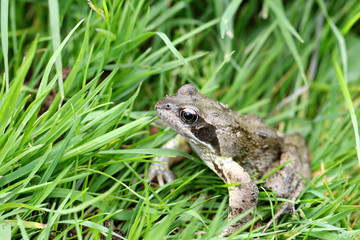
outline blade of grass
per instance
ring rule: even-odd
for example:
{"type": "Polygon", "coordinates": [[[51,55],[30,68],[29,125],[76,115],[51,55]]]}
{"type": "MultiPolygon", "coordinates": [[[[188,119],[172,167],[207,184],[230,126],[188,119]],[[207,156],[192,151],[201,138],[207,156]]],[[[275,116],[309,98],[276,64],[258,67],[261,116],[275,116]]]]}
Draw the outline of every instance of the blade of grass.
{"type": "Polygon", "coordinates": [[[291,24],[287,17],[286,16],[284,8],[281,1],[279,0],[265,0],[266,3],[274,13],[277,18],[279,23],[284,25],[285,28],[302,43],[304,42],[304,41],[291,24]]]}
{"type": "Polygon", "coordinates": [[[35,146],[34,146],[27,149],[22,153],[11,159],[4,164],[0,167],[0,175],[4,175],[10,168],[11,170],[11,166],[23,158],[29,155],[30,154],[36,153],[36,151],[44,146],[43,144],[35,146]]]}
{"type": "MultiPolygon", "coordinates": [[[[226,32],[231,30],[229,28],[230,26],[230,24],[229,24],[233,19],[233,17],[235,13],[239,7],[242,2],[242,0],[232,0],[228,6],[223,14],[221,19],[220,26],[221,38],[224,38],[226,32]]],[[[233,32],[232,35],[234,35],[233,32]]]]}
{"type": "Polygon", "coordinates": [[[188,62],[186,60],[175,47],[174,45],[169,39],[166,34],[165,34],[161,32],[155,32],[164,42],[170,50],[183,64],[188,65],[188,62]]]}
{"type": "MultiPolygon", "coordinates": [[[[16,22],[15,5],[15,1],[11,1],[10,4],[10,12],[11,26],[11,30],[13,34],[12,33],[13,52],[15,56],[17,55],[18,51],[17,37],[15,33],[16,31],[16,22]]],[[[15,70],[17,70],[16,68],[15,70]]]]}
{"type": "Polygon", "coordinates": [[[32,63],[35,53],[38,41],[38,37],[36,37],[31,46],[27,54],[27,56],[21,66],[9,90],[6,95],[6,99],[0,110],[0,133],[4,133],[5,128],[9,122],[10,119],[15,108],[18,97],[20,94],[21,90],[21,86],[22,86],[26,75],[32,63]]]}
{"type": "MultiPolygon", "coordinates": [[[[64,84],[64,96],[68,93],[72,86],[73,86],[75,78],[79,71],[79,69],[83,60],[84,54],[86,49],[88,45],[89,37],[89,22],[91,18],[91,12],[88,17],[88,19],[86,23],[86,27],[84,39],[79,53],[70,73],[69,74],[66,79],[66,81],[64,84]]],[[[48,110],[50,112],[49,117],[51,113],[55,112],[59,105],[62,100],[63,96],[59,95],[57,95],[48,110]]]]}
{"type": "Polygon", "coordinates": [[[5,221],[0,221],[0,238],[6,240],[11,240],[11,227],[9,223],[5,221]]]}
{"type": "MultiPolygon", "coordinates": [[[[171,17],[186,7],[186,3],[182,1],[180,1],[178,2],[165,11],[158,17],[147,26],[145,31],[150,31],[156,28],[157,27],[161,26],[161,24],[166,24],[166,21],[171,17]]],[[[164,2],[165,4],[165,1],[164,2]]]]}
{"type": "MultiPolygon", "coordinates": [[[[9,4],[9,0],[1,0],[1,34],[2,48],[4,61],[5,69],[5,75],[4,73],[5,79],[5,88],[7,92],[9,89],[10,82],[9,77],[9,71],[8,52],[8,18],[9,4]]],[[[0,133],[2,132],[1,130],[0,133]]]]}
{"type": "MultiPolygon", "coordinates": [[[[110,229],[99,224],[97,224],[91,221],[79,221],[78,224],[82,226],[86,226],[87,227],[96,229],[104,233],[109,233],[110,229]]],[[[78,223],[74,220],[70,220],[72,219],[68,220],[62,220],[57,223],[68,224],[76,224],[78,223]]],[[[114,232],[112,232],[112,234],[113,236],[121,239],[125,239],[125,238],[118,234],[114,232]]]]}
{"type": "Polygon", "coordinates": [[[38,96],[43,93],[44,90],[48,82],[49,74],[50,76],[51,69],[57,58],[60,54],[65,45],[69,40],[72,35],[75,31],[81,24],[84,20],[83,18],[74,28],[73,28],[60,45],[55,51],[54,53],[49,60],[44,71],[43,77],[42,77],[40,85],[36,96],[38,96]]]}
{"type": "Polygon", "coordinates": [[[136,129],[139,129],[150,123],[150,121],[149,117],[142,117],[117,129],[110,132],[104,135],[90,141],[74,149],[68,151],[63,155],[63,159],[61,160],[66,160],[76,156],[81,155],[86,153],[97,149],[100,147],[113,141],[127,133],[128,131],[136,129]]]}
{"type": "Polygon", "coordinates": [[[58,214],[64,215],[69,214],[76,212],[78,212],[88,207],[93,204],[110,196],[110,194],[116,190],[121,185],[119,184],[121,183],[117,182],[108,190],[102,194],[97,197],[94,198],[81,204],[71,208],[60,210],[54,211],[58,214]]]}
{"type": "MultiPolygon", "coordinates": [[[[202,25],[187,33],[176,39],[172,42],[172,44],[174,47],[179,44],[199,33],[207,29],[208,29],[219,22],[221,20],[219,19],[214,19],[202,25]]],[[[163,55],[166,51],[168,49],[167,47],[163,47],[152,54],[146,58],[144,60],[145,63],[150,61],[153,59],[163,55]]]]}
{"type": "Polygon", "coordinates": [[[338,41],[339,46],[340,50],[341,57],[343,68],[343,73],[346,84],[348,83],[348,78],[347,73],[348,75],[348,67],[347,58],[346,45],[345,40],[341,33],[328,14],[327,10],[326,9],[325,4],[323,0],[317,0],[318,4],[320,7],[326,19],[338,41]]]}
{"type": "MultiPolygon", "coordinates": [[[[54,53],[59,47],[61,41],[60,36],[59,9],[59,5],[58,0],[48,0],[49,12],[50,24],[52,43],[54,53]]],[[[59,72],[58,78],[58,82],[61,99],[60,103],[60,105],[64,96],[63,77],[62,73],[62,69],[61,50],[60,52],[56,58],[55,67],[56,65],[56,71],[59,72]]]]}
{"type": "Polygon", "coordinates": [[[299,52],[293,39],[287,30],[283,27],[282,28],[283,24],[281,21],[279,21],[280,29],[286,43],[296,62],[299,69],[299,72],[301,77],[305,83],[306,85],[308,82],[305,72],[304,66],[301,59],[299,52]]]}
{"type": "Polygon", "coordinates": [[[259,55],[260,50],[264,47],[265,43],[269,38],[270,35],[274,30],[277,25],[277,23],[275,22],[269,26],[263,33],[263,34],[258,37],[255,41],[255,45],[251,53],[247,59],[246,60],[238,74],[238,76],[234,81],[231,88],[227,93],[221,100],[222,101],[231,105],[234,103],[237,98],[233,96],[239,93],[239,89],[241,84],[244,79],[243,78],[244,74],[245,76],[247,75],[246,71],[250,68],[251,64],[253,63],[256,56],[259,55]]]}
{"type": "Polygon", "coordinates": [[[353,26],[360,18],[360,11],[356,13],[346,24],[342,29],[341,32],[343,35],[347,34],[349,31],[353,26]]]}
{"type": "MultiPolygon", "coordinates": [[[[223,61],[220,65],[216,70],[205,83],[200,91],[200,92],[204,94],[212,90],[213,89],[210,89],[209,85],[213,85],[216,83],[211,84],[212,82],[216,82],[214,80],[216,75],[217,75],[226,63],[230,61],[231,57],[234,53],[236,51],[232,51],[223,61]]],[[[216,86],[211,86],[214,88],[218,87],[215,85],[216,86]]]]}
{"type": "Polygon", "coordinates": [[[25,225],[19,216],[18,215],[16,216],[17,220],[17,225],[19,226],[22,238],[22,239],[27,240],[29,240],[29,238],[24,225],[25,225]]]}
{"type": "Polygon", "coordinates": [[[58,150],[54,159],[52,159],[52,160],[49,166],[48,166],[39,183],[43,183],[47,182],[57,166],[60,160],[69,144],[71,138],[72,139],[75,135],[76,129],[78,128],[80,120],[79,116],[77,119],[74,119],[73,124],[70,130],[63,141],[62,141],[60,146],[58,150]]]}
{"type": "Polygon", "coordinates": [[[335,50],[332,55],[332,59],[335,69],[336,75],[338,79],[340,86],[342,92],[350,115],[354,131],[356,148],[357,152],[357,156],[359,164],[360,166],[360,141],[358,123],[357,117],[355,111],[351,97],[346,83],[346,80],[341,69],[336,57],[335,50]]]}
{"type": "Polygon", "coordinates": [[[357,153],[357,157],[360,166],[360,141],[358,124],[357,119],[351,97],[347,86],[348,78],[348,73],[347,75],[348,69],[347,59],[346,44],[344,38],[339,30],[333,22],[329,16],[326,9],[325,4],[322,0],[317,0],[318,3],[324,15],[332,30],[338,41],[342,63],[343,70],[340,66],[337,60],[335,51],[333,51],[332,56],[332,60],[335,70],[340,86],[342,92],[350,115],[353,126],[355,138],[357,153]]]}

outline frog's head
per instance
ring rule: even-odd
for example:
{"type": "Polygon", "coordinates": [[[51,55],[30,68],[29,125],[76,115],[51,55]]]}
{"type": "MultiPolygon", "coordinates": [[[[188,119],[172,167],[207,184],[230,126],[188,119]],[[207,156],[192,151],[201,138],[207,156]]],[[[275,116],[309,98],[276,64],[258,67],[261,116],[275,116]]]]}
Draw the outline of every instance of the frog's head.
{"type": "Polygon", "coordinates": [[[178,133],[186,138],[199,154],[205,151],[210,151],[217,154],[220,152],[220,148],[217,130],[227,124],[224,120],[228,119],[225,115],[229,115],[229,111],[226,106],[199,93],[198,92],[195,87],[190,84],[187,84],[180,87],[176,95],[164,97],[156,103],[155,108],[157,115],[173,128],[178,133]]]}

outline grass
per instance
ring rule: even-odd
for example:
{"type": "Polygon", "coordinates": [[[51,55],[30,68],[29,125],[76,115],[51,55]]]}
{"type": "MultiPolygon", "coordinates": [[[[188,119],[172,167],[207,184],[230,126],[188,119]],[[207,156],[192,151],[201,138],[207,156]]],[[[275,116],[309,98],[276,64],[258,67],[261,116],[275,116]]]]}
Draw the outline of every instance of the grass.
{"type": "Polygon", "coordinates": [[[359,51],[360,47],[360,5],[357,0],[345,1],[304,0],[296,1],[267,0],[263,1],[188,1],[100,0],[87,3],[81,0],[59,1],[1,0],[0,105],[0,239],[125,239],[214,239],[227,225],[227,190],[222,181],[193,154],[173,169],[177,176],[175,181],[162,187],[147,183],[146,176],[151,159],[156,156],[183,154],[176,151],[162,151],[159,146],[175,135],[171,130],[155,125],[154,103],[167,94],[173,94],[182,83],[193,83],[204,93],[228,105],[234,110],[244,113],[252,112],[261,116],[271,125],[286,133],[298,131],[306,138],[311,151],[313,178],[296,203],[297,215],[293,218],[288,214],[281,217],[277,225],[262,234],[261,229],[271,218],[272,211],[283,201],[260,188],[259,202],[255,219],[228,239],[356,239],[360,233],[359,207],[360,167],[360,145],[358,128],[360,91],[359,51]],[[111,229],[113,225],[123,232],[111,229]]]}

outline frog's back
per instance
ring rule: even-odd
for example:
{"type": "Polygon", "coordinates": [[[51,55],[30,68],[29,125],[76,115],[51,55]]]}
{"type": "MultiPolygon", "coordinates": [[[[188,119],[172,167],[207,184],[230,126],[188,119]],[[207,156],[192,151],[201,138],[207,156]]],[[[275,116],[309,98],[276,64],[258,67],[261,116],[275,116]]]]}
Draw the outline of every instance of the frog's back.
{"type": "Polygon", "coordinates": [[[238,113],[235,115],[237,126],[233,128],[233,133],[236,137],[236,146],[232,146],[232,149],[228,149],[234,160],[244,167],[249,174],[253,175],[258,173],[257,178],[263,176],[266,172],[270,165],[280,157],[283,143],[283,139],[278,136],[277,132],[274,128],[270,127],[259,117],[253,114],[247,114],[243,115],[238,113]]]}

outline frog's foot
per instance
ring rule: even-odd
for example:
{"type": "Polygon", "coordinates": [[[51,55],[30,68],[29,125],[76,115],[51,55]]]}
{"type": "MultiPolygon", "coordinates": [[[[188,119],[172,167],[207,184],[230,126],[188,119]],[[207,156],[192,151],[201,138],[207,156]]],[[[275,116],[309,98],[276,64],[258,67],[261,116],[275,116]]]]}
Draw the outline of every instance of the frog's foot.
{"type": "Polygon", "coordinates": [[[281,207],[275,214],[273,219],[270,220],[265,226],[265,227],[262,232],[263,233],[267,231],[269,227],[273,224],[273,223],[275,219],[275,225],[277,222],[279,217],[283,214],[289,212],[289,209],[293,215],[295,215],[295,211],[294,204],[289,202],[284,202],[284,203],[281,207]]]}
{"type": "MultiPolygon", "coordinates": [[[[154,162],[150,165],[148,173],[148,182],[150,182],[156,178],[157,178],[159,185],[162,186],[164,185],[164,182],[169,183],[175,180],[176,178],[175,174],[169,169],[176,164],[183,160],[185,158],[182,156],[171,157],[165,156],[154,157],[154,162]]],[[[186,153],[190,153],[191,149],[186,139],[178,134],[175,138],[171,139],[162,146],[163,149],[175,149],[186,153]]]]}
{"type": "Polygon", "coordinates": [[[148,182],[150,182],[156,178],[160,186],[164,186],[164,181],[167,183],[169,183],[175,180],[176,179],[176,175],[171,171],[167,163],[163,158],[167,158],[165,157],[157,157],[153,159],[155,160],[153,161],[158,161],[156,162],[151,164],[148,171],[148,182]],[[159,162],[165,162],[163,163],[157,163],[159,162]]]}
{"type": "MultiPolygon", "coordinates": [[[[283,150],[280,160],[273,163],[272,167],[267,172],[271,172],[275,169],[284,164],[287,164],[266,179],[265,187],[273,190],[273,191],[277,197],[286,198],[293,202],[294,202],[304,189],[305,187],[305,181],[301,178],[301,174],[310,180],[311,172],[309,165],[309,159],[305,141],[299,134],[292,134],[285,139],[283,150]]],[[[277,211],[274,218],[268,223],[266,225],[263,231],[264,232],[270,227],[274,220],[277,221],[280,215],[289,211],[295,214],[294,204],[290,202],[284,202],[283,206],[277,211]]]]}

